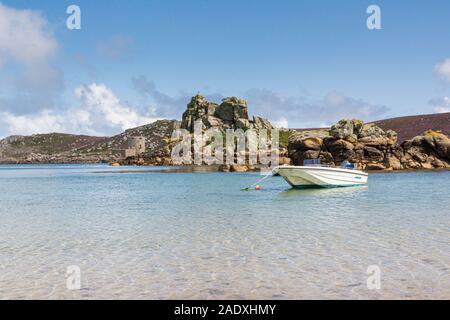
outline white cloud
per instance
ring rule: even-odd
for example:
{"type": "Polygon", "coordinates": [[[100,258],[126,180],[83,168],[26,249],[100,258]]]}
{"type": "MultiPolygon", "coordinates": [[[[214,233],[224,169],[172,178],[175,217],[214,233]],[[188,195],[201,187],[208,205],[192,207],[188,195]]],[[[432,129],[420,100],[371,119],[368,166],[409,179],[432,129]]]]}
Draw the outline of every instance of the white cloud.
{"type": "Polygon", "coordinates": [[[450,107],[437,107],[434,109],[435,113],[449,113],[450,111],[450,107]]]}
{"type": "Polygon", "coordinates": [[[110,89],[109,89],[103,84],[98,84],[94,83],[88,86],[81,86],[75,90],[75,94],[82,102],[84,109],[89,112],[102,118],[108,126],[121,128],[123,130],[138,126],[152,122],[157,119],[148,114],[141,114],[130,107],[124,106],[110,89]]]}
{"type": "Polygon", "coordinates": [[[293,96],[286,96],[264,89],[253,89],[244,93],[244,97],[248,100],[252,113],[276,121],[280,119],[289,119],[289,127],[307,128],[328,126],[344,118],[358,118],[365,121],[376,120],[387,112],[389,108],[383,105],[379,105],[370,103],[361,99],[357,99],[341,94],[333,92],[328,94],[321,99],[314,100],[293,96]]]}
{"type": "Polygon", "coordinates": [[[440,76],[449,81],[450,81],[450,57],[442,62],[438,63],[435,67],[435,72],[440,76]]]}
{"type": "MultiPolygon", "coordinates": [[[[357,99],[341,94],[333,92],[318,100],[305,99],[300,96],[285,96],[269,90],[263,89],[252,89],[236,94],[247,100],[251,113],[269,119],[274,126],[279,127],[326,127],[334,123],[343,118],[350,117],[360,118],[364,120],[377,120],[390,109],[383,105],[372,104],[361,99],[357,99]]],[[[158,90],[154,82],[148,79],[144,76],[139,76],[132,79],[134,88],[140,95],[144,104],[150,102],[155,103],[159,115],[172,118],[180,118],[181,114],[185,111],[186,105],[190,100],[192,93],[182,93],[176,96],[170,96],[158,90]]],[[[204,95],[209,101],[219,103],[224,96],[218,93],[204,95]]]]}
{"type": "Polygon", "coordinates": [[[281,118],[274,120],[270,119],[270,121],[275,128],[289,128],[288,120],[284,117],[281,117],[281,118]]]}
{"type": "Polygon", "coordinates": [[[114,93],[114,92],[103,84],[93,83],[87,86],[81,86],[75,90],[75,96],[80,100],[80,106],[77,108],[72,108],[58,112],[46,109],[32,114],[22,115],[18,115],[8,112],[0,113],[0,123],[3,123],[7,128],[7,135],[15,134],[26,135],[38,133],[44,133],[57,132],[83,134],[98,135],[109,135],[118,133],[124,130],[156,121],[158,118],[152,116],[151,110],[146,113],[141,112],[137,109],[130,106],[124,106],[114,93]]]}
{"type": "Polygon", "coordinates": [[[1,120],[8,126],[9,134],[16,134],[27,135],[37,133],[42,133],[59,132],[64,131],[63,125],[64,121],[62,117],[55,114],[49,110],[44,110],[35,115],[15,115],[5,111],[2,115],[3,119],[1,120]]]}
{"type": "Polygon", "coordinates": [[[0,3],[0,64],[2,87],[4,93],[0,100],[0,111],[27,113],[50,108],[54,105],[55,100],[63,90],[63,73],[52,64],[58,48],[58,43],[49,29],[47,20],[38,11],[30,10],[22,10],[11,8],[0,3]]]}
{"type": "MultiPolygon", "coordinates": [[[[181,92],[175,96],[171,96],[157,89],[156,84],[142,75],[132,78],[132,83],[134,88],[141,98],[141,104],[147,104],[151,103],[156,105],[158,110],[158,114],[164,117],[172,119],[179,119],[186,108],[187,103],[189,102],[192,96],[197,91],[181,92]]],[[[215,102],[219,102],[225,97],[219,93],[207,94],[201,92],[210,101],[215,102]]]]}
{"type": "Polygon", "coordinates": [[[448,97],[442,97],[444,98],[439,98],[430,100],[429,104],[435,108],[433,109],[435,113],[445,113],[450,112],[450,98],[448,97]]]}
{"type": "Polygon", "coordinates": [[[29,65],[35,64],[37,62],[43,62],[47,61],[48,57],[55,53],[57,47],[57,43],[53,36],[45,30],[48,22],[38,12],[30,10],[18,10],[5,6],[0,3],[0,52],[3,59],[8,58],[29,65]]]}

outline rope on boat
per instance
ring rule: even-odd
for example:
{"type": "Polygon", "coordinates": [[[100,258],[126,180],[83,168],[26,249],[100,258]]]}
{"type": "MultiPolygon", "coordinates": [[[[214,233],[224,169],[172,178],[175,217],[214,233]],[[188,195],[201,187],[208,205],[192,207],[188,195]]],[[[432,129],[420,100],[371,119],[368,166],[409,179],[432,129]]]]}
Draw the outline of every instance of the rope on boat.
{"type": "Polygon", "coordinates": [[[250,186],[251,187],[242,188],[241,191],[248,191],[257,190],[261,190],[261,187],[258,185],[262,182],[273,175],[274,170],[267,172],[265,176],[255,183],[250,186]]]}

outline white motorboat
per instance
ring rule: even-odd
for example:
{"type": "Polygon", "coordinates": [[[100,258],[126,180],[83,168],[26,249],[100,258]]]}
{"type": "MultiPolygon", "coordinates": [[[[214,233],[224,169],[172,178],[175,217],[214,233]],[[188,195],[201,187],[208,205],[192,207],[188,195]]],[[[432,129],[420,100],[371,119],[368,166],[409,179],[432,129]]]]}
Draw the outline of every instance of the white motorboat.
{"type": "Polygon", "coordinates": [[[368,174],[355,168],[354,165],[347,161],[344,161],[341,167],[334,167],[324,166],[320,164],[320,160],[316,159],[312,160],[305,160],[304,166],[281,166],[276,168],[274,171],[284,178],[291,186],[296,188],[317,187],[327,188],[334,187],[343,187],[358,186],[367,184],[368,178],[368,174]]]}

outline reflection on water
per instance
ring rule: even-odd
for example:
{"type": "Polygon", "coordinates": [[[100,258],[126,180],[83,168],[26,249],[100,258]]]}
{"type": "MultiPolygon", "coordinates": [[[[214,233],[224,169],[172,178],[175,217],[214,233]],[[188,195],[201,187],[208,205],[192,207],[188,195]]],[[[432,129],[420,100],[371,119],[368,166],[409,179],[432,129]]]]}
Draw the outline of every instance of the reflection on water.
{"type": "Polygon", "coordinates": [[[368,187],[299,190],[290,188],[280,176],[264,180],[262,191],[244,192],[239,188],[253,184],[262,177],[254,173],[239,174],[221,173],[189,173],[135,172],[131,174],[118,174],[108,166],[0,166],[0,298],[80,298],[161,299],[180,298],[248,299],[277,298],[450,298],[450,192],[448,188],[450,172],[391,174],[371,175],[368,187]],[[81,291],[69,291],[66,287],[66,269],[73,264],[81,268],[81,291]],[[367,290],[367,267],[377,265],[381,270],[381,290],[367,290]]]}
{"type": "Polygon", "coordinates": [[[369,186],[351,186],[353,187],[333,188],[307,188],[303,189],[299,188],[290,188],[280,193],[280,196],[285,197],[313,196],[337,196],[356,193],[363,191],[368,191],[369,186]]]}

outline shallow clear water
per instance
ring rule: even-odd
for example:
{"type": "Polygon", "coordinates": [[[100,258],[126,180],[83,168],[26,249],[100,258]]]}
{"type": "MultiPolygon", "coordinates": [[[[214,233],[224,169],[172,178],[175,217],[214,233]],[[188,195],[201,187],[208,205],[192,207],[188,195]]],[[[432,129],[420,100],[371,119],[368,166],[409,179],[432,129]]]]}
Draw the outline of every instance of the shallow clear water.
{"type": "Polygon", "coordinates": [[[242,192],[239,188],[251,185],[262,177],[257,174],[210,173],[97,173],[116,169],[103,166],[0,166],[0,299],[25,298],[52,299],[75,298],[166,299],[173,298],[200,299],[258,298],[291,299],[328,298],[450,298],[450,172],[432,172],[371,174],[368,187],[318,190],[291,190],[281,177],[266,179],[260,192],[242,192]],[[81,268],[81,290],[71,291],[66,288],[66,268],[73,265],[81,268]],[[381,290],[368,290],[366,269],[373,264],[380,268],[381,290]]]}

